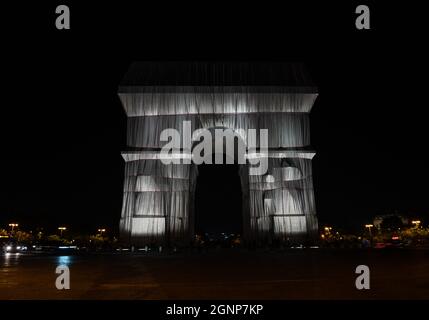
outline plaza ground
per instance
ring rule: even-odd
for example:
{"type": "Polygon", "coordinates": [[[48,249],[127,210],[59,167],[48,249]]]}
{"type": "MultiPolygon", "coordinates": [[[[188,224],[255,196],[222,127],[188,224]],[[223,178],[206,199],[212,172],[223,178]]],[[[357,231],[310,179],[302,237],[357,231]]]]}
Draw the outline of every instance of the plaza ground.
{"type": "Polygon", "coordinates": [[[326,249],[292,249],[285,251],[251,251],[239,249],[221,249],[203,253],[190,252],[156,255],[121,253],[74,255],[17,254],[1,254],[0,259],[0,299],[213,299],[429,299],[429,250],[417,249],[360,250],[326,249]],[[355,267],[363,264],[370,268],[371,289],[358,291],[355,287],[355,267]],[[55,268],[61,264],[69,265],[71,290],[57,290],[55,286],[55,268]]]}

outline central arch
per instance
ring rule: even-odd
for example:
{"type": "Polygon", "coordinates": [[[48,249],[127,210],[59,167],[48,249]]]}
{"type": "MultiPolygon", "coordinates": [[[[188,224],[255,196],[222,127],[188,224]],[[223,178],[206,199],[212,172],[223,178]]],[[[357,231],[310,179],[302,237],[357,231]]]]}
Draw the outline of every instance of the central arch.
{"type": "Polygon", "coordinates": [[[195,194],[195,209],[194,213],[195,227],[195,234],[202,235],[207,234],[214,238],[220,238],[221,233],[230,234],[243,234],[243,225],[242,190],[238,164],[202,164],[197,166],[198,172],[195,194]]]}
{"type": "MultiPolygon", "coordinates": [[[[243,170],[246,170],[246,161],[243,155],[247,152],[246,143],[241,134],[233,129],[223,126],[217,126],[203,129],[210,133],[212,150],[211,151],[211,163],[205,163],[193,166],[192,168],[195,172],[196,178],[195,190],[193,190],[194,207],[190,214],[191,216],[191,227],[195,235],[217,239],[221,238],[222,234],[228,234],[241,235],[246,232],[248,228],[245,228],[247,212],[245,212],[243,188],[245,191],[248,187],[243,179],[243,170]],[[228,150],[228,144],[233,144],[233,150],[228,150]],[[221,141],[216,141],[216,138],[221,138],[221,141]],[[229,155],[228,151],[234,151],[229,155]],[[220,159],[222,163],[218,163],[220,159]]],[[[200,136],[201,130],[197,130],[192,138],[194,142],[192,149],[193,153],[196,145],[201,142],[200,136]]]]}

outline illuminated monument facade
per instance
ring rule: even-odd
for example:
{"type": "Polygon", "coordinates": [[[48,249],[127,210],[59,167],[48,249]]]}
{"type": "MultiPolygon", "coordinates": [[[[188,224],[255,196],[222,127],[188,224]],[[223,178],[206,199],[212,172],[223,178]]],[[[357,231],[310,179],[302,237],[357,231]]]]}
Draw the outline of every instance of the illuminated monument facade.
{"type": "Polygon", "coordinates": [[[302,65],[279,63],[210,63],[138,62],[131,66],[119,88],[119,95],[127,116],[127,144],[129,150],[122,153],[125,163],[125,174],[123,204],[120,222],[121,241],[138,246],[154,243],[178,243],[189,244],[194,235],[195,221],[194,198],[199,167],[188,160],[192,157],[190,150],[182,149],[168,155],[176,159],[174,164],[163,164],[161,150],[165,143],[159,138],[164,129],[174,128],[182,135],[184,121],[190,121],[193,132],[201,129],[230,128],[246,145],[249,129],[268,129],[268,152],[262,152],[256,140],[256,149],[247,150],[247,159],[266,157],[269,171],[261,175],[251,175],[249,169],[249,162],[240,166],[243,208],[242,216],[243,238],[246,242],[281,240],[297,243],[315,240],[318,228],[313,189],[311,161],[315,154],[310,147],[309,114],[317,96],[317,91],[308,78],[302,65]]]}

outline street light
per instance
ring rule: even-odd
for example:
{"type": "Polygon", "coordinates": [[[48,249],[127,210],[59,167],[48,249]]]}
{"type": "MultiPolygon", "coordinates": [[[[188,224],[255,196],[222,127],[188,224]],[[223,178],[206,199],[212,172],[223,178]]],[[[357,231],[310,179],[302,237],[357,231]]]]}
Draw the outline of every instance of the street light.
{"type": "Polygon", "coordinates": [[[13,232],[15,227],[18,227],[20,225],[16,223],[10,223],[9,226],[11,227],[11,231],[13,232]]]}
{"type": "Polygon", "coordinates": [[[414,220],[413,219],[412,224],[414,224],[416,228],[418,228],[421,222],[420,220],[414,220]]]}
{"type": "Polygon", "coordinates": [[[372,234],[371,229],[373,226],[373,224],[367,224],[366,223],[365,228],[368,228],[369,230],[369,234],[371,241],[372,239],[372,234]]]}
{"type": "Polygon", "coordinates": [[[58,230],[60,230],[60,237],[62,237],[63,231],[67,230],[67,228],[65,227],[58,227],[58,230]]]}

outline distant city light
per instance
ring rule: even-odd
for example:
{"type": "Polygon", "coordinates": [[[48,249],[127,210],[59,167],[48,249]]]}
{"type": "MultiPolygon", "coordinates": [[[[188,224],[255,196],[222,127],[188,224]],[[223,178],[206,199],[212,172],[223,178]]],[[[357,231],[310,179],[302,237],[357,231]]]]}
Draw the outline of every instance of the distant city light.
{"type": "Polygon", "coordinates": [[[60,235],[62,238],[63,231],[67,230],[67,228],[65,227],[58,227],[58,230],[60,230],[60,235]]]}
{"type": "Polygon", "coordinates": [[[14,228],[19,226],[19,224],[17,223],[11,223],[10,222],[9,227],[11,227],[11,230],[14,231],[14,228]]]}
{"type": "Polygon", "coordinates": [[[412,224],[416,224],[414,225],[419,226],[421,222],[420,220],[414,220],[413,219],[412,224]]]}
{"type": "Polygon", "coordinates": [[[371,224],[367,224],[366,223],[365,228],[368,228],[369,234],[371,240],[372,242],[372,233],[371,228],[375,225],[371,224]]]}

